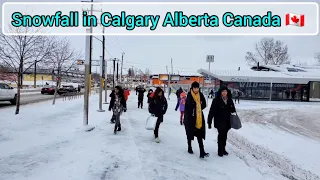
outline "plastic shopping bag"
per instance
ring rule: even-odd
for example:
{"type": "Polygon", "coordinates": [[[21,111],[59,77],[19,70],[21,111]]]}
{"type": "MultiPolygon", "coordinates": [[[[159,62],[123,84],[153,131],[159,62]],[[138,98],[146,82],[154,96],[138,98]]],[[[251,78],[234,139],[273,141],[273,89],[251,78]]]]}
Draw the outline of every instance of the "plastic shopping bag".
{"type": "Polygon", "coordinates": [[[149,116],[146,121],[146,126],[145,126],[147,130],[155,130],[156,125],[157,121],[158,118],[154,116],[149,116]]]}
{"type": "Polygon", "coordinates": [[[242,127],[242,124],[240,119],[238,115],[237,114],[236,112],[235,114],[231,114],[230,116],[230,120],[231,128],[238,130],[239,129],[242,127]]]}

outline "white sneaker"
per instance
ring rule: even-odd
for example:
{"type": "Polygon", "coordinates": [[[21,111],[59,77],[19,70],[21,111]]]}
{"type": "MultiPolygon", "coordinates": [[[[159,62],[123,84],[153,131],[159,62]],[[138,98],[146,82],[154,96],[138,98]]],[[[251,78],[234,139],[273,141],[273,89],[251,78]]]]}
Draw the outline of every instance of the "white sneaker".
{"type": "Polygon", "coordinates": [[[159,137],[155,139],[156,144],[157,143],[160,143],[160,141],[159,137]]]}

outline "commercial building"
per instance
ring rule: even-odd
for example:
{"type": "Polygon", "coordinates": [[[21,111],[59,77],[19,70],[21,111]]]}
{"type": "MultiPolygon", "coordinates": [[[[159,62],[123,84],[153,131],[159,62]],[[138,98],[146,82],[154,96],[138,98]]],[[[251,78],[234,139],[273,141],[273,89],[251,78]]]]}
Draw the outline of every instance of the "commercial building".
{"type": "Polygon", "coordinates": [[[239,91],[242,99],[269,100],[285,100],[308,101],[320,101],[320,66],[311,66],[285,65],[279,66],[275,65],[269,66],[261,66],[254,66],[248,71],[217,70],[209,72],[208,70],[200,69],[198,71],[206,80],[210,79],[213,83],[212,87],[217,90],[221,84],[227,85],[231,90],[233,94],[237,93],[239,91]]]}

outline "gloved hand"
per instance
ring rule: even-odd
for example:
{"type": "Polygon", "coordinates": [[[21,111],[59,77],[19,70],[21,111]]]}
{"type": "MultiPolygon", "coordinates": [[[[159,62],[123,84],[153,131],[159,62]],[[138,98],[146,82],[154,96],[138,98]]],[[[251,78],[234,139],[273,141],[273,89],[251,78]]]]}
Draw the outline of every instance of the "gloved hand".
{"type": "Polygon", "coordinates": [[[208,128],[211,129],[212,127],[212,125],[210,124],[208,124],[208,128]]]}
{"type": "Polygon", "coordinates": [[[155,117],[155,114],[151,114],[151,116],[155,117]]]}
{"type": "Polygon", "coordinates": [[[127,110],[125,107],[123,111],[126,112],[127,110]]]}

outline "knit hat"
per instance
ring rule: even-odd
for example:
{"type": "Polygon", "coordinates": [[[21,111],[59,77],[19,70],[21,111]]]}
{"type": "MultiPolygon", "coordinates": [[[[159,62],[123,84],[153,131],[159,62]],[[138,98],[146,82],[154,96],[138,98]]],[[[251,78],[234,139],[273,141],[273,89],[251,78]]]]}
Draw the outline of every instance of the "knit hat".
{"type": "Polygon", "coordinates": [[[200,84],[197,82],[195,81],[191,84],[191,88],[200,88],[200,84]]]}

